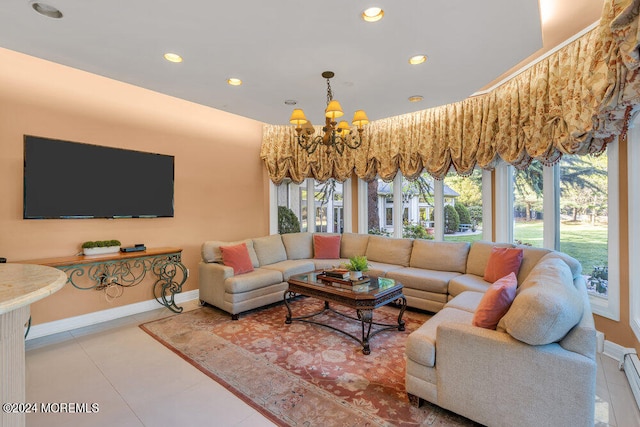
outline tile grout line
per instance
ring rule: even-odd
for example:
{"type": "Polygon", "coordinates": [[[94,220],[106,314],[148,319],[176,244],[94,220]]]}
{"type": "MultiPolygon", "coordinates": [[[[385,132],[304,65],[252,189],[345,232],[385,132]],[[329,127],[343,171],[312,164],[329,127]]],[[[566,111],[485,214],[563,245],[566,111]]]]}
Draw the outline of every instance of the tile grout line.
{"type": "Polygon", "coordinates": [[[116,387],[113,383],[105,373],[87,351],[79,338],[74,335],[73,331],[69,331],[73,337],[73,340],[77,343],[88,358],[91,362],[96,368],[107,382],[112,388],[115,393],[119,396],[122,401],[140,423],[143,427],[145,424],[140,418],[136,411],[131,407],[129,403],[116,387]]]}

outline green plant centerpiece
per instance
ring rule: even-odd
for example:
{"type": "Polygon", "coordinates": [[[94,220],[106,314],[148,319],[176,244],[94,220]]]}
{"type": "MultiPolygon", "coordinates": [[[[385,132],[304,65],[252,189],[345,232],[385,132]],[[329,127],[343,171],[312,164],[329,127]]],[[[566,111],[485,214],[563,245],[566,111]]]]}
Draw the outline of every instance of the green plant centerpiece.
{"type": "Polygon", "coordinates": [[[368,271],[369,267],[368,261],[366,256],[355,256],[349,258],[349,263],[344,263],[344,268],[350,271],[350,280],[356,280],[362,278],[364,272],[368,271]]]}
{"type": "Polygon", "coordinates": [[[96,255],[112,253],[116,253],[120,251],[121,242],[117,240],[102,240],[100,241],[88,241],[83,243],[82,247],[84,255],[96,255]]]}

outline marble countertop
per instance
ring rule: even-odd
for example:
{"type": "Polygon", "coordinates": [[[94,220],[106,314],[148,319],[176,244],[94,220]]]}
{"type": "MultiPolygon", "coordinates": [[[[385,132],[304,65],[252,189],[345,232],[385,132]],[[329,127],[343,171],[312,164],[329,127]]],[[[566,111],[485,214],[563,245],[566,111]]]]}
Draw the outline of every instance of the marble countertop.
{"type": "Polygon", "coordinates": [[[40,265],[30,264],[20,264],[0,264],[0,314],[6,313],[46,297],[61,289],[67,283],[67,277],[64,272],[55,268],[40,265]]]}

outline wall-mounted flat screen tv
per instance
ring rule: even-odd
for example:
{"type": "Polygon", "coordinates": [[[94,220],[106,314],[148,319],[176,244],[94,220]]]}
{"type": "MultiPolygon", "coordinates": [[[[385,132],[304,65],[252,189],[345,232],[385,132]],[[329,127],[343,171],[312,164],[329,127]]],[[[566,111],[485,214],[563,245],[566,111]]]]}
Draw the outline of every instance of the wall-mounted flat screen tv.
{"type": "Polygon", "coordinates": [[[24,135],[24,219],[46,219],[59,218],[68,219],[83,218],[174,217],[174,156],[158,154],[24,135]]]}

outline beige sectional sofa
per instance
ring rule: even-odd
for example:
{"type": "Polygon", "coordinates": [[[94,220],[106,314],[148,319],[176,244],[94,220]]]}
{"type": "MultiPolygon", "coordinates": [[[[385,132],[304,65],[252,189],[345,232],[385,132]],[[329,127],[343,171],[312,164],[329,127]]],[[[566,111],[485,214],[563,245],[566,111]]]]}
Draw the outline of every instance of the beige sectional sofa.
{"type": "Polygon", "coordinates": [[[518,275],[517,297],[495,331],[472,326],[474,312],[490,284],[482,279],[493,247],[514,247],[514,245],[488,242],[461,243],[389,238],[380,236],[345,233],[341,235],[339,259],[315,259],[312,233],[293,233],[245,240],[255,271],[234,277],[233,269],[222,264],[220,247],[240,242],[209,241],[202,244],[202,261],[200,265],[200,299],[230,313],[235,318],[242,312],[282,300],[288,278],[294,274],[337,265],[356,255],[366,255],[370,265],[369,276],[394,278],[402,283],[408,306],[437,313],[409,336],[406,351],[406,389],[413,403],[418,404],[423,399],[489,426],[574,426],[593,425],[595,394],[595,328],[580,264],[573,258],[558,252],[523,246],[523,259],[518,275]]]}

